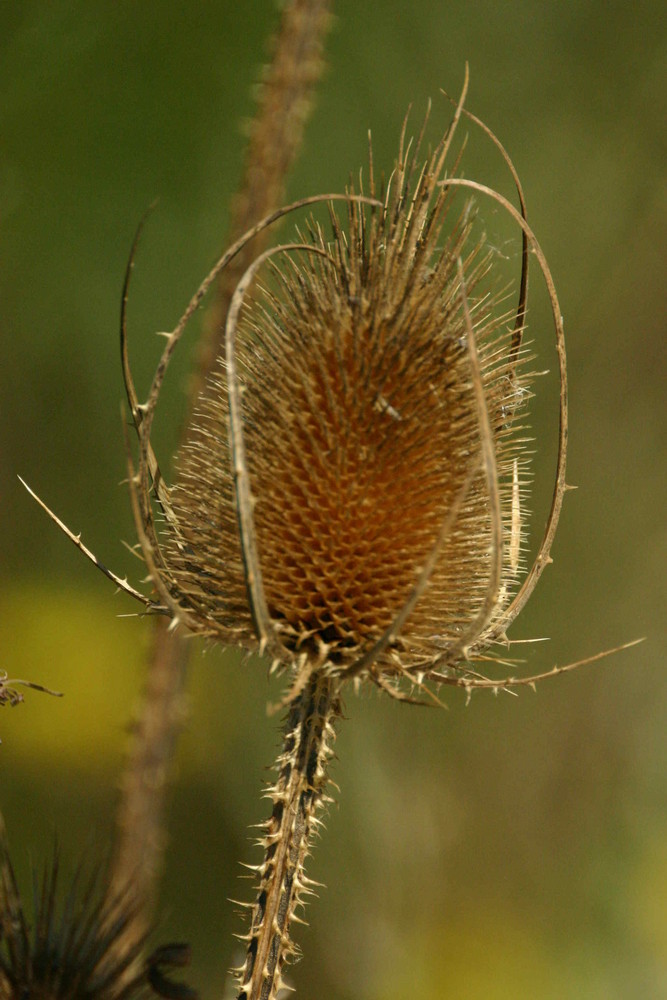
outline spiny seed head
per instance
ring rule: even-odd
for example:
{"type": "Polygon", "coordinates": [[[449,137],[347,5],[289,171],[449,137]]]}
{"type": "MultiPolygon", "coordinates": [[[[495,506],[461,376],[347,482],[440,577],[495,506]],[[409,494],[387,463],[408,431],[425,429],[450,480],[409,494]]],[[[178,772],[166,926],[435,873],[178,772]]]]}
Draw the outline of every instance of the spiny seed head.
{"type": "Polygon", "coordinates": [[[155,995],[173,1000],[197,1000],[198,994],[184,984],[170,978],[168,970],[189,963],[189,947],[174,943],[157,948],[144,963],[141,958],[146,936],[134,936],[131,943],[127,943],[126,931],[137,915],[137,904],[130,890],[113,895],[103,892],[104,873],[93,869],[87,876],[82,867],[77,870],[62,900],[58,900],[61,878],[58,852],[44,870],[41,880],[35,879],[34,910],[31,923],[26,914],[10,858],[3,822],[0,815],[0,1000],[146,1000],[155,995]]]}
{"type": "MultiPolygon", "coordinates": [[[[165,521],[159,532],[153,527],[150,503],[135,492],[135,510],[143,548],[159,593],[171,614],[192,630],[227,643],[270,652],[276,661],[381,679],[406,673],[418,683],[442,666],[446,671],[499,635],[511,619],[525,529],[522,500],[528,480],[528,458],[520,422],[529,384],[521,338],[525,309],[524,273],[517,312],[506,313],[494,273],[494,252],[476,226],[470,188],[509,204],[482,186],[451,177],[446,170],[460,105],[452,125],[433,153],[421,160],[420,145],[401,144],[397,164],[382,197],[377,197],[371,169],[368,195],[346,192],[344,225],[330,202],[327,226],[310,218],[293,242],[262,253],[241,278],[227,316],[226,351],[199,402],[187,441],[178,454],[174,487],[165,487],[149,442],[150,425],[164,369],[191,308],[171,337],[146,411],[134,414],[140,441],[139,481],[156,490],[165,521]]],[[[522,204],[521,215],[509,206],[523,231],[525,269],[529,237],[522,204]]]]}
{"type": "Polygon", "coordinates": [[[80,870],[74,879],[60,908],[58,902],[59,863],[57,855],[44,872],[39,890],[35,894],[35,911],[31,925],[25,912],[14,874],[4,836],[0,836],[0,1000],[122,1000],[149,995],[144,974],[128,975],[128,971],[137,960],[144,943],[142,939],[122,955],[116,946],[136,912],[128,895],[110,899],[100,892],[101,880],[95,875],[86,878],[80,870]]]}
{"type": "MultiPolygon", "coordinates": [[[[398,256],[388,242],[388,228],[397,244],[402,236],[384,212],[364,230],[363,207],[350,209],[348,239],[338,232],[333,246],[315,229],[308,235],[327,258],[309,257],[272,272],[274,283],[261,302],[255,299],[240,330],[237,348],[249,480],[264,589],[271,619],[279,625],[282,642],[294,650],[325,643],[331,660],[350,662],[383,634],[410,595],[419,572],[436,543],[443,520],[462,489],[472,457],[480,454],[480,435],[456,271],[456,251],[465,252],[465,227],[436,257],[425,232],[423,251],[412,245],[398,256]]],[[[182,453],[173,501],[182,549],[169,533],[169,559],[184,593],[206,614],[214,601],[222,610],[221,625],[231,619],[230,639],[254,640],[241,553],[232,468],[229,461],[228,390],[223,363],[214,389],[198,415],[198,436],[182,453]]],[[[483,468],[479,467],[426,589],[401,636],[404,664],[421,661],[435,645],[451,640],[473,618],[486,592],[491,554],[488,493],[483,468]]],[[[507,412],[515,407],[516,382],[508,373],[509,339],[479,307],[475,333],[484,369],[484,389],[499,448],[498,465],[503,482],[510,482],[515,450],[506,431],[507,412]]],[[[504,488],[501,504],[509,521],[510,492],[504,488]]],[[[469,269],[479,251],[468,251],[469,269]]]]}

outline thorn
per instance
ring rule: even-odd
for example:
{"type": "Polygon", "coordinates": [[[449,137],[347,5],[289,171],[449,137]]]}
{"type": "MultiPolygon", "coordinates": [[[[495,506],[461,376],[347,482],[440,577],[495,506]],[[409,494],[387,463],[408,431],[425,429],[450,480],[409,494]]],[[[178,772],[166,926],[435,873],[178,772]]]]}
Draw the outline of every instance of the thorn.
{"type": "Polygon", "coordinates": [[[48,516],[65,535],[90,562],[118,587],[126,593],[150,608],[155,606],[151,600],[127,584],[100,562],[91,550],[83,544],[81,533],[75,535],[40,498],[19,475],[18,480],[48,516]]]}
{"type": "MultiPolygon", "coordinates": [[[[248,933],[244,934],[233,932],[232,936],[238,940],[243,944],[248,944],[252,938],[252,934],[248,933]]],[[[243,971],[243,966],[239,967],[239,972],[243,971]]]]}
{"type": "Polygon", "coordinates": [[[136,558],[143,561],[143,557],[139,550],[139,544],[137,543],[131,544],[122,539],[121,540],[121,544],[136,558]]]}

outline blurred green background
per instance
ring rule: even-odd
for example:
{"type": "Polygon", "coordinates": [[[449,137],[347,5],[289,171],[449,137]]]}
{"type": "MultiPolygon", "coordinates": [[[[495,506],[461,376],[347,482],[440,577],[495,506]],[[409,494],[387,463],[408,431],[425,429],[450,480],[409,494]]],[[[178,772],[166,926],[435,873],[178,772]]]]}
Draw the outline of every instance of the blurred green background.
{"type": "MultiPolygon", "coordinates": [[[[551,636],[550,643],[519,647],[533,673],[645,635],[644,645],[514,697],[446,692],[449,712],[421,710],[370,695],[347,698],[333,775],[341,789],[308,873],[328,886],[310,906],[300,939],[306,957],[289,974],[303,1000],[355,1000],[667,997],[667,674],[664,669],[665,623],[665,111],[667,39],[662,3],[391,2],[375,5],[341,0],[328,47],[328,67],[289,196],[341,189],[366,160],[367,129],[372,127],[376,166],[391,169],[407,104],[418,121],[430,95],[438,127],[449,114],[439,87],[458,93],[466,59],[472,68],[468,106],[492,126],[511,152],[525,187],[530,219],[552,266],[565,318],[571,377],[571,443],[568,480],[581,488],[567,497],[553,558],[513,637],[551,636]]],[[[16,482],[20,473],[106,563],[138,580],[142,570],[120,543],[134,540],[124,477],[117,330],[121,280],[134,228],[147,204],[160,197],[141,247],[130,304],[131,350],[139,384],[145,386],[160,348],[153,331],[169,329],[224,244],[229,201],[239,177],[252,89],[278,14],[270,2],[25,2],[0,6],[0,604],[0,668],[67,692],[59,702],[28,691],[24,705],[0,713],[0,798],[22,883],[58,837],[72,865],[85,849],[108,850],[129,718],[137,702],[149,624],[119,615],[135,609],[70,546],[16,482]]],[[[194,657],[189,680],[191,716],[179,750],[170,803],[170,836],[157,939],[188,939],[195,949],[191,979],[206,999],[221,995],[240,923],[227,899],[246,893],[237,862],[254,860],[247,827],[266,814],[258,793],[277,744],[277,723],[264,710],[280,689],[268,684],[263,664],[210,650],[194,657]]],[[[553,459],[553,384],[545,378],[545,403],[536,414],[538,482],[536,521],[543,518],[553,459]]],[[[176,441],[196,323],[176,367],[157,431],[161,454],[176,441]]],[[[509,192],[505,171],[488,143],[472,141],[466,172],[509,192]]],[[[530,336],[540,346],[549,333],[541,304],[531,314],[530,336]]]]}

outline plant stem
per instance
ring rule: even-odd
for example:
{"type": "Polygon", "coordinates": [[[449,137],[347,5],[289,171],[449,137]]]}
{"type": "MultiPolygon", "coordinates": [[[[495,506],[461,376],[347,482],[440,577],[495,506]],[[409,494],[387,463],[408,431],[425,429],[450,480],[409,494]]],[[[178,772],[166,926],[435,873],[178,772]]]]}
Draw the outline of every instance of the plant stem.
{"type": "Polygon", "coordinates": [[[265,850],[264,860],[256,869],[259,875],[258,894],[251,910],[250,931],[242,938],[248,942],[245,964],[237,971],[240,984],[239,1000],[275,1000],[283,984],[281,975],[284,962],[298,952],[288,933],[297,908],[304,905],[304,896],[311,893],[313,884],[304,874],[304,864],[314,832],[321,822],[317,815],[326,802],[327,766],[333,753],[334,724],[341,712],[339,681],[317,671],[290,707],[284,731],[283,750],[276,763],[278,777],[266,794],[274,802],[271,817],[263,826],[264,832],[258,842],[265,850]]]}
{"type": "Polygon", "coordinates": [[[133,739],[127,766],[122,779],[110,889],[111,894],[120,892],[132,884],[134,893],[139,902],[136,919],[125,931],[129,946],[146,932],[152,915],[158,879],[161,872],[166,837],[164,830],[165,792],[175,745],[186,714],[184,688],[189,645],[186,638],[168,632],[165,619],[160,619],[153,631],[153,646],[140,709],[133,727],[133,739]]]}
{"type": "MultiPolygon", "coordinates": [[[[229,245],[283,203],[288,175],[300,151],[304,131],[312,109],[315,90],[324,70],[324,42],[331,23],[332,0],[290,0],[284,7],[279,28],[271,43],[271,63],[266,68],[260,87],[256,113],[250,126],[241,186],[232,204],[229,245]]],[[[270,235],[267,231],[254,239],[220,275],[216,296],[207,313],[203,339],[200,344],[199,370],[193,381],[191,397],[195,400],[200,392],[208,393],[211,387],[208,378],[218,357],[224,353],[225,319],[236,285],[250,263],[267,245],[270,235]]]]}

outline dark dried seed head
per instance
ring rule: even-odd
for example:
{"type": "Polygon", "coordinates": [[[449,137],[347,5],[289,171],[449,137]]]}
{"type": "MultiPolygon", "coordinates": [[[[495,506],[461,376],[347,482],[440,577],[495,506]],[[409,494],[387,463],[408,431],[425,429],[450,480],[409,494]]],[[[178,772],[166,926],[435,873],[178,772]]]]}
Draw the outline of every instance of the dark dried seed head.
{"type": "MultiPolygon", "coordinates": [[[[85,872],[80,867],[61,898],[59,890],[62,879],[57,851],[40,878],[36,878],[32,920],[28,917],[17,884],[0,818],[0,1000],[143,1000],[153,995],[152,976],[161,965],[172,964],[184,954],[182,945],[175,959],[173,949],[156,952],[145,971],[141,957],[146,938],[141,937],[128,946],[126,931],[136,918],[137,905],[130,891],[112,896],[103,890],[106,880],[104,871],[85,872]]],[[[158,986],[167,983],[175,992],[170,993],[192,1000],[197,995],[180,984],[173,983],[162,974],[158,986]]]]}
{"type": "Polygon", "coordinates": [[[31,927],[18,889],[5,840],[0,845],[0,999],[5,1000],[60,1000],[80,1000],[96,998],[107,1000],[133,996],[141,992],[140,984],[122,985],[128,966],[136,959],[139,949],[121,959],[115,954],[114,945],[133,914],[126,899],[109,902],[100,894],[97,877],[86,881],[80,874],[74,880],[61,907],[57,900],[59,865],[57,853],[51,865],[46,868],[35,896],[35,910],[31,927]]]}
{"type": "MultiPolygon", "coordinates": [[[[235,346],[246,469],[264,601],[285,658],[304,652],[342,670],[351,666],[386,633],[409,600],[425,563],[435,558],[426,586],[396,638],[378,655],[378,669],[420,672],[432,661],[477,645],[499,620],[514,588],[523,521],[516,522],[517,481],[525,485],[527,461],[516,420],[518,400],[527,395],[527,377],[517,371],[519,359],[511,318],[500,313],[493,281],[492,254],[473,232],[469,203],[449,225],[453,195],[442,186],[444,144],[422,165],[402,151],[384,202],[370,206],[350,201],[344,229],[332,213],[330,237],[313,220],[297,240],[302,248],[275,252],[262,273],[262,284],[241,311],[235,346]],[[484,465],[484,435],[471,350],[477,359],[496,476],[495,504],[484,465]],[[502,569],[489,612],[484,614],[494,562],[502,569]],[[439,535],[451,511],[456,511],[443,540],[439,535]],[[494,540],[494,518],[501,529],[500,551],[494,540]]],[[[162,552],[168,586],[190,627],[228,642],[256,647],[257,625],[248,593],[249,566],[239,514],[229,414],[229,366],[223,357],[213,389],[202,400],[188,444],[180,452],[162,552]]]]}

